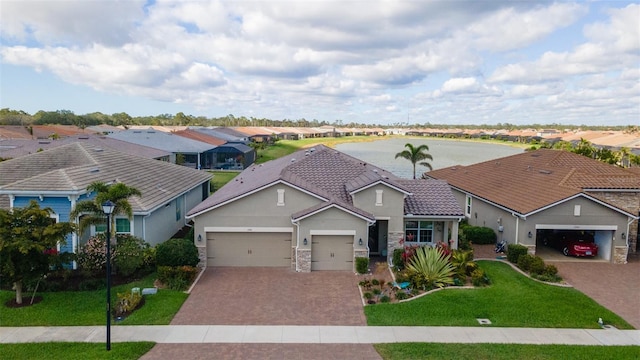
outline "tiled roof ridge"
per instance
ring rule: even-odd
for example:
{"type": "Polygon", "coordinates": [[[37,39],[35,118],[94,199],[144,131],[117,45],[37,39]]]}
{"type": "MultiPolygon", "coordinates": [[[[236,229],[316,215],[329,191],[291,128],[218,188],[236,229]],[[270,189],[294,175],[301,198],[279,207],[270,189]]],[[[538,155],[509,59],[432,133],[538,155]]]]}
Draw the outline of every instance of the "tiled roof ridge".
{"type": "Polygon", "coordinates": [[[575,168],[571,168],[569,171],[558,184],[560,186],[562,186],[568,188],[574,189],[576,188],[566,184],[566,183],[577,171],[577,169],[575,168]]]}

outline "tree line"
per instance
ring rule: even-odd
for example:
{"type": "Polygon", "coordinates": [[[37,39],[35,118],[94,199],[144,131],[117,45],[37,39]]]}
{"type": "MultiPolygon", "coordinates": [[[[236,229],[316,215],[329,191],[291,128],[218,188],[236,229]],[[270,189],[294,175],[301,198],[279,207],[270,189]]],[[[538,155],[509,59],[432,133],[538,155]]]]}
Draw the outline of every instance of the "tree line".
{"type": "MultiPolygon", "coordinates": [[[[74,125],[80,128],[102,124],[116,126],[141,125],[160,126],[249,126],[286,127],[311,127],[330,126],[354,128],[379,127],[384,128],[411,128],[422,129],[426,128],[443,129],[451,128],[451,125],[443,124],[396,122],[389,124],[369,124],[336,120],[329,122],[325,120],[321,121],[316,119],[310,120],[304,118],[296,119],[273,119],[228,115],[220,117],[211,117],[188,115],[181,112],[174,114],[161,114],[153,116],[140,116],[134,117],[124,112],[109,114],[96,112],[80,115],[68,110],[45,111],[41,110],[33,114],[22,111],[3,107],[0,111],[0,125],[19,125],[23,126],[40,125],[74,125]]],[[[518,125],[507,123],[498,123],[494,125],[478,124],[455,125],[456,128],[471,129],[502,129],[511,130],[535,128],[539,129],[578,130],[615,130],[636,133],[640,132],[640,127],[636,125],[618,126],[603,126],[552,124],[538,124],[518,125]]]]}

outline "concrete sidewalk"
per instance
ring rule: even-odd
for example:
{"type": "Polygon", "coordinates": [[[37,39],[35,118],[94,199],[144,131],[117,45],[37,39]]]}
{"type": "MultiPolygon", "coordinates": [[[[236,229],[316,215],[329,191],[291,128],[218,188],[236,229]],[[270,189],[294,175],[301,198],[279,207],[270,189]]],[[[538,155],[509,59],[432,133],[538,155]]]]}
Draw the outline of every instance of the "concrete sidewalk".
{"type": "MultiPolygon", "coordinates": [[[[165,325],[161,326],[113,326],[111,330],[111,342],[148,341],[159,343],[261,343],[314,344],[364,344],[410,342],[455,343],[499,343],[544,344],[597,345],[633,345],[640,346],[640,330],[592,329],[518,328],[480,327],[409,327],[387,326],[247,326],[224,325],[165,325]]],[[[104,326],[70,326],[68,327],[0,327],[0,343],[51,342],[105,342],[106,330],[104,326]]]]}

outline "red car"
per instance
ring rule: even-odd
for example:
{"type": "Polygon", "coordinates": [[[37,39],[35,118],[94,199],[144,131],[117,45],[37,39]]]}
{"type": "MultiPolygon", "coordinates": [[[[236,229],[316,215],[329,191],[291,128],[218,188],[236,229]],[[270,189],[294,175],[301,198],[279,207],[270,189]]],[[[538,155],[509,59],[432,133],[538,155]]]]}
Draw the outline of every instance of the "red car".
{"type": "Polygon", "coordinates": [[[545,234],[543,239],[545,245],[553,247],[562,251],[565,256],[585,256],[594,257],[598,255],[598,246],[595,242],[593,233],[585,231],[569,230],[554,230],[545,234]]]}

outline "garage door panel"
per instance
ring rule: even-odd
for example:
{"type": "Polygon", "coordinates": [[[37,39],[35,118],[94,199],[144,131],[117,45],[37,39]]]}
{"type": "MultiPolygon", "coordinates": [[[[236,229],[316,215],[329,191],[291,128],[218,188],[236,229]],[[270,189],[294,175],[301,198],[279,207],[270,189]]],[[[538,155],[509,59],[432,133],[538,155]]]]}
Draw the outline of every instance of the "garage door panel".
{"type": "Polygon", "coordinates": [[[314,235],[312,238],[312,243],[311,270],[347,270],[349,271],[353,269],[353,236],[349,235],[342,236],[314,235]]]}
{"type": "Polygon", "coordinates": [[[211,233],[207,234],[207,266],[266,267],[286,267],[290,266],[291,260],[291,233],[211,233]]]}

